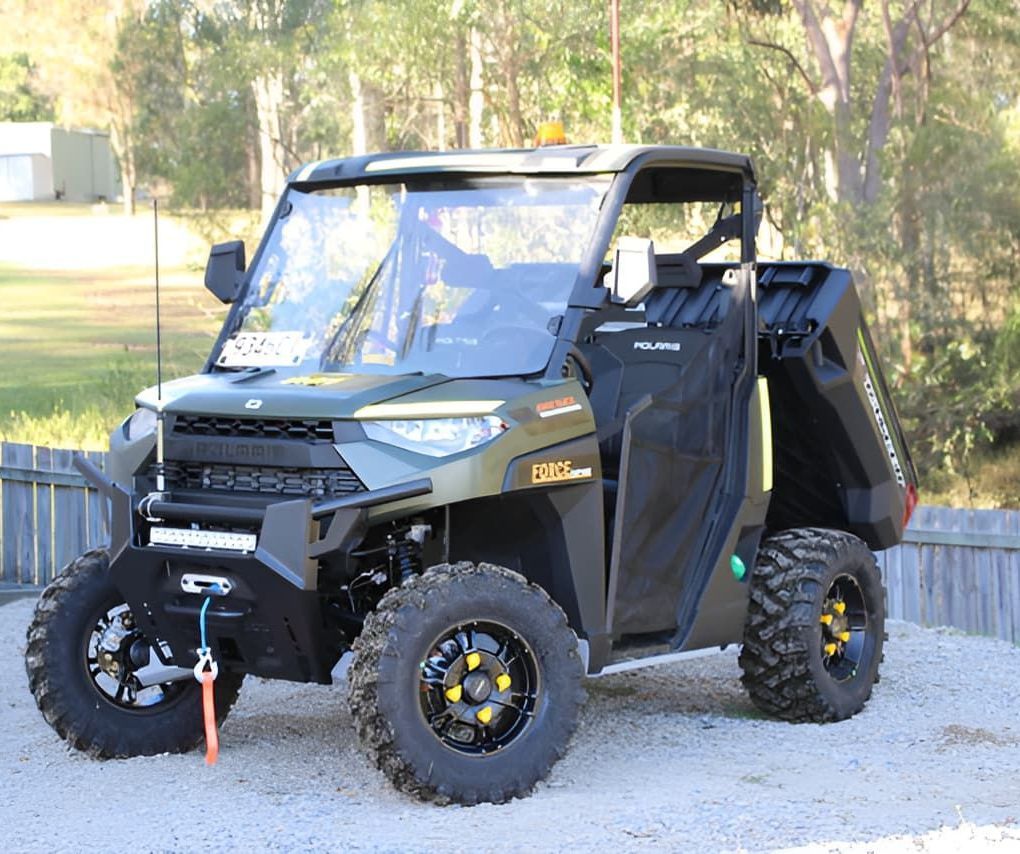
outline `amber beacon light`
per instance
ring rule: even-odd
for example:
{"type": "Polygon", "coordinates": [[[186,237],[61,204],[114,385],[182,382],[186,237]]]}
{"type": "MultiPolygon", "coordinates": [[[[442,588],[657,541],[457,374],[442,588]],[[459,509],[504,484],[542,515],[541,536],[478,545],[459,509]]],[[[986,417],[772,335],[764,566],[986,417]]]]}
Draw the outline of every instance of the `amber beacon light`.
{"type": "Polygon", "coordinates": [[[535,138],[535,147],[553,145],[563,145],[567,143],[563,123],[559,121],[546,121],[539,124],[535,138]]]}

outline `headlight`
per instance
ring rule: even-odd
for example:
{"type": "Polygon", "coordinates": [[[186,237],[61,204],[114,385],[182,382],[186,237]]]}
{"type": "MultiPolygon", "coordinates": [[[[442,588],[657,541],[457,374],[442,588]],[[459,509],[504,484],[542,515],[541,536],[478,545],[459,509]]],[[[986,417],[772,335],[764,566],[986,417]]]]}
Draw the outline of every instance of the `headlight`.
{"type": "Polygon", "coordinates": [[[153,433],[156,429],[157,419],[156,413],[152,410],[144,408],[139,408],[124,422],[123,429],[127,441],[135,441],[153,433]]]}
{"type": "Polygon", "coordinates": [[[405,420],[369,421],[363,423],[366,434],[371,439],[419,453],[435,457],[442,457],[477,447],[499,436],[508,428],[497,416],[488,415],[479,417],[405,420]]]}

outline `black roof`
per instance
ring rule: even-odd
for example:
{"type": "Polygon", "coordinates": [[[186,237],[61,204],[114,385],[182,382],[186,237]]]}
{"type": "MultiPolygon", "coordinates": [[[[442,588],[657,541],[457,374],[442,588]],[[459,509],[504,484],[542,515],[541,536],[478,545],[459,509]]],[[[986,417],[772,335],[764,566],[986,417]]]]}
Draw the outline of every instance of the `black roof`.
{"type": "Polygon", "coordinates": [[[307,164],[294,171],[287,179],[293,183],[304,184],[387,180],[391,176],[434,173],[479,174],[591,174],[623,172],[632,166],[656,165],[738,171],[754,177],[753,164],[748,156],[711,149],[676,146],[612,145],[559,145],[525,149],[505,149],[393,152],[319,161],[307,164]]]}

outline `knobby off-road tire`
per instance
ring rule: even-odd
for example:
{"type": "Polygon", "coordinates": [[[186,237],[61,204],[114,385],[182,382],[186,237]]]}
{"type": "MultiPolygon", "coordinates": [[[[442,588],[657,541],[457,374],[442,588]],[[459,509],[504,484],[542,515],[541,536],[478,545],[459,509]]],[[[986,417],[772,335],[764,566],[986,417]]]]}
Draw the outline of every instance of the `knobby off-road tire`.
{"type": "Polygon", "coordinates": [[[528,794],[566,751],[584,701],[583,670],[575,638],[562,611],[543,590],[515,572],[489,564],[439,565],[389,591],[368,618],[354,647],[355,658],[349,671],[349,705],[360,739],[375,763],[399,790],[440,803],[499,803],[528,794]],[[488,684],[499,704],[468,696],[486,671],[496,679],[488,684]],[[490,729],[478,724],[474,716],[487,705],[496,710],[490,729]],[[459,702],[448,701],[450,690],[459,702]]]}
{"type": "Polygon", "coordinates": [[[742,681],[754,703],[768,714],[792,722],[825,722],[846,719],[861,710],[871,695],[873,684],[877,682],[884,641],[885,595],[874,557],[865,543],[849,533],[823,529],[794,529],[775,534],[762,542],[751,581],[749,606],[739,662],[743,672],[742,681]],[[844,626],[853,637],[845,645],[831,635],[832,622],[824,623],[826,613],[840,622],[845,611],[849,622],[844,626]],[[842,610],[834,603],[846,599],[842,610]]]}
{"type": "MultiPolygon", "coordinates": [[[[109,555],[104,549],[90,551],[71,562],[42,593],[27,633],[26,666],[30,688],[46,721],[74,748],[101,759],[184,752],[196,747],[203,739],[201,685],[192,678],[175,682],[162,700],[141,708],[129,708],[106,695],[91,677],[88,661],[90,639],[98,623],[109,611],[124,604],[109,575],[109,555]]],[[[221,669],[215,683],[215,702],[218,722],[222,723],[237,698],[244,676],[221,669]]]]}

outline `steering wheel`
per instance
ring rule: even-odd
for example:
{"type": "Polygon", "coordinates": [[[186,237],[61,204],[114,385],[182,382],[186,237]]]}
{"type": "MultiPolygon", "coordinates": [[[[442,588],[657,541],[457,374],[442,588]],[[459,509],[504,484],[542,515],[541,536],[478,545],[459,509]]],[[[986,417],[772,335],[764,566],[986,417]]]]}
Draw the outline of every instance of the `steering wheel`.
{"type": "Polygon", "coordinates": [[[369,340],[375,341],[395,353],[400,352],[400,347],[394,342],[382,333],[370,328],[363,333],[362,345],[369,340]]]}
{"type": "Polygon", "coordinates": [[[369,328],[359,334],[359,342],[354,354],[354,358],[355,364],[365,364],[366,355],[374,355],[364,353],[364,345],[370,340],[374,341],[393,353],[395,362],[400,352],[400,347],[394,342],[389,339],[383,334],[373,329],[369,328]]]}
{"type": "MultiPolygon", "coordinates": [[[[567,359],[572,361],[577,367],[580,376],[579,378],[586,393],[590,395],[593,385],[593,373],[590,361],[576,345],[572,345],[567,355],[567,359]]],[[[564,374],[567,370],[567,365],[564,363],[564,374]]]]}
{"type": "MultiPolygon", "coordinates": [[[[515,290],[506,290],[497,292],[493,305],[501,305],[507,303],[507,310],[516,310],[519,316],[528,322],[529,326],[524,328],[544,331],[549,321],[550,316],[545,309],[529,300],[515,290]]],[[[517,324],[506,323],[507,328],[517,324]]]]}

